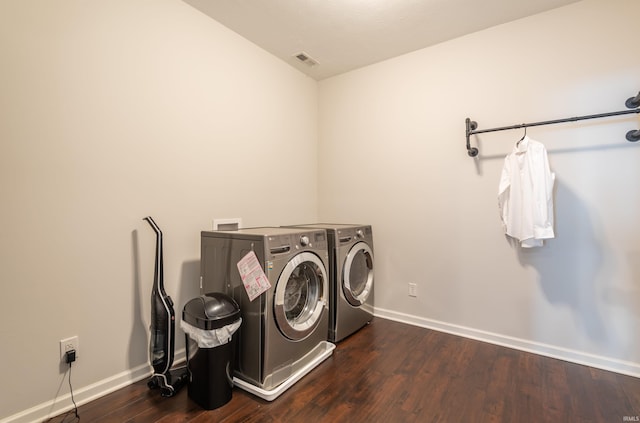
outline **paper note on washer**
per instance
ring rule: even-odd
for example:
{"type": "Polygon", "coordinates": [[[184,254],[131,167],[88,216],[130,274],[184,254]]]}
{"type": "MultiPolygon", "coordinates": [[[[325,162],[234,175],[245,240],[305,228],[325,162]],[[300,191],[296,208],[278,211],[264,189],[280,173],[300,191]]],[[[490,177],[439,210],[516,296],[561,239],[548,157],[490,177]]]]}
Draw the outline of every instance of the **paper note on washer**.
{"type": "Polygon", "coordinates": [[[261,294],[269,289],[271,286],[256,256],[254,251],[250,251],[236,264],[249,299],[252,301],[261,294]]]}

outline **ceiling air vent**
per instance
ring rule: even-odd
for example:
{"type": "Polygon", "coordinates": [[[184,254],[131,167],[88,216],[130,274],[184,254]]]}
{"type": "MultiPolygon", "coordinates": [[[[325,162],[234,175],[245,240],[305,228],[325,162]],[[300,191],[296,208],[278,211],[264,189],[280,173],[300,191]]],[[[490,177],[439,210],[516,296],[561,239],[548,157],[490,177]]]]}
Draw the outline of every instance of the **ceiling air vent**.
{"type": "Polygon", "coordinates": [[[308,54],[304,52],[301,52],[294,55],[295,59],[300,62],[310,67],[312,67],[316,65],[318,65],[318,63],[315,59],[311,58],[308,54]]]}

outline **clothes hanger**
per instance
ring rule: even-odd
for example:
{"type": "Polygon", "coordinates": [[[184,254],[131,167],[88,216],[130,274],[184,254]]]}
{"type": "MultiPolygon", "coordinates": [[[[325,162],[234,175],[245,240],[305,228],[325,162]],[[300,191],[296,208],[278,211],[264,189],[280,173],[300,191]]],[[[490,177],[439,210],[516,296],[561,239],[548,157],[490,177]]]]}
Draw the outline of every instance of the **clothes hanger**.
{"type": "Polygon", "coordinates": [[[524,133],[521,139],[517,141],[516,146],[520,146],[518,145],[524,140],[527,135],[527,125],[526,127],[524,123],[523,125],[524,129],[524,133]]]}

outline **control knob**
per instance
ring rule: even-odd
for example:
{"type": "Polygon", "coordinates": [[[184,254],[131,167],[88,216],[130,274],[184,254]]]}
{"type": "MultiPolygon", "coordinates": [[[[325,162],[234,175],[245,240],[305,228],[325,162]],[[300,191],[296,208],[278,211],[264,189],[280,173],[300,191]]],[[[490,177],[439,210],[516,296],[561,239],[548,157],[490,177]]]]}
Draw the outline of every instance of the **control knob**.
{"type": "Polygon", "coordinates": [[[305,247],[309,245],[310,243],[309,237],[305,235],[304,235],[300,237],[300,244],[305,247]]]}

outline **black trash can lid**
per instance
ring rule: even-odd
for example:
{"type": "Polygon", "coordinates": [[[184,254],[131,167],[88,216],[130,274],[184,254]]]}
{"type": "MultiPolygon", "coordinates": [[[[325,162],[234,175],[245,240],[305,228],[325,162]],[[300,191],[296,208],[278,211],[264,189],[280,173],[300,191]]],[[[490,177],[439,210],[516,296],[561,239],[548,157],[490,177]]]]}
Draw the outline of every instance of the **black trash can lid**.
{"type": "Polygon", "coordinates": [[[208,293],[192,299],[185,304],[183,311],[182,320],[198,328],[207,330],[218,329],[235,322],[240,318],[240,309],[236,301],[229,296],[222,293],[213,292],[215,293],[208,293]]]}

